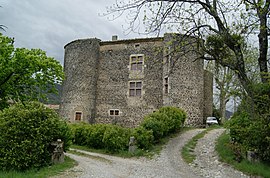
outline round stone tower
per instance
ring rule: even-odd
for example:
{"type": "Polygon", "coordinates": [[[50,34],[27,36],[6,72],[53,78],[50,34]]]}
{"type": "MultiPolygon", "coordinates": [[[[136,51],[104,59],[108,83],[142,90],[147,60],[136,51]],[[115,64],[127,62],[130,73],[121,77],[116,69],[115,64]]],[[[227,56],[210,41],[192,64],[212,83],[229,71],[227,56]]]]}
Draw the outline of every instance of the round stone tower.
{"type": "Polygon", "coordinates": [[[76,40],[70,43],[65,46],[64,69],[65,75],[65,80],[63,83],[61,104],[60,107],[60,115],[72,122],[78,121],[93,122],[95,117],[96,109],[96,97],[97,83],[99,62],[100,40],[95,38],[92,39],[76,40]]]}

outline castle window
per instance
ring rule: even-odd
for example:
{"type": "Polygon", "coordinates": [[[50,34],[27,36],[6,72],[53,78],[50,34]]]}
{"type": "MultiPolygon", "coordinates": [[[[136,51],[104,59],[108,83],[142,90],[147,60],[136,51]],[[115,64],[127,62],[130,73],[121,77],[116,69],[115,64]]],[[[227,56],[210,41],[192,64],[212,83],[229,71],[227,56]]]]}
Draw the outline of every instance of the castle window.
{"type": "Polygon", "coordinates": [[[81,121],[82,117],[82,112],[75,112],[75,121],[81,121]]]}
{"type": "Polygon", "coordinates": [[[119,110],[117,109],[110,109],[109,111],[109,115],[112,116],[119,116],[120,114],[119,110]]]}
{"type": "Polygon", "coordinates": [[[130,82],[129,85],[129,96],[132,97],[140,97],[142,92],[142,82],[140,81],[136,82],[130,82]]]}
{"type": "Polygon", "coordinates": [[[142,71],[143,69],[144,56],[142,55],[132,55],[130,58],[130,70],[135,71],[142,71]]]}
{"type": "Polygon", "coordinates": [[[169,93],[169,88],[168,77],[165,77],[164,80],[164,93],[167,94],[169,93]]]}

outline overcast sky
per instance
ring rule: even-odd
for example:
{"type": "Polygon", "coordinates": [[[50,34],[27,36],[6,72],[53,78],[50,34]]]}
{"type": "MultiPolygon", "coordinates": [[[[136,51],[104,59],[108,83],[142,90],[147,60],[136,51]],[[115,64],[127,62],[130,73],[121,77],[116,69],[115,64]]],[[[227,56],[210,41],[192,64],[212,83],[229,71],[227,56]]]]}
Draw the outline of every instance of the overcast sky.
{"type": "Polygon", "coordinates": [[[0,20],[0,24],[7,26],[6,32],[1,31],[4,35],[15,38],[15,46],[18,47],[35,48],[39,48],[47,52],[47,55],[55,58],[63,64],[64,52],[64,45],[76,39],[89,38],[95,37],[104,41],[111,40],[111,35],[118,35],[118,38],[122,39],[127,38],[144,37],[133,33],[126,35],[122,26],[126,26],[124,17],[113,21],[108,20],[107,17],[103,17],[98,14],[106,13],[106,6],[113,4],[115,0],[0,0],[0,20]]]}

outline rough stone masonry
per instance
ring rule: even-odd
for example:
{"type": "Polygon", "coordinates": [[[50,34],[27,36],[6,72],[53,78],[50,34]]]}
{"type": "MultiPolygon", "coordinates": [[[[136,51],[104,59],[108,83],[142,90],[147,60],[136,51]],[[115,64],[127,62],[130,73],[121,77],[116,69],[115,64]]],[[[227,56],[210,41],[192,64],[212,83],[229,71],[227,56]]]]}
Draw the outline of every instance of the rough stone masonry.
{"type": "Polygon", "coordinates": [[[168,33],[163,37],[136,39],[118,40],[115,36],[112,41],[102,41],[96,38],[84,39],[76,40],[69,43],[65,46],[65,50],[64,69],[66,77],[63,86],[62,96],[60,108],[60,114],[71,122],[106,123],[110,123],[122,125],[128,127],[134,127],[139,125],[145,115],[154,112],[163,106],[173,106],[181,108],[187,112],[188,118],[185,124],[192,126],[202,126],[206,117],[212,115],[213,91],[212,87],[213,83],[212,74],[204,70],[204,61],[198,58],[196,51],[198,51],[198,40],[194,37],[183,38],[184,35],[168,33]]]}

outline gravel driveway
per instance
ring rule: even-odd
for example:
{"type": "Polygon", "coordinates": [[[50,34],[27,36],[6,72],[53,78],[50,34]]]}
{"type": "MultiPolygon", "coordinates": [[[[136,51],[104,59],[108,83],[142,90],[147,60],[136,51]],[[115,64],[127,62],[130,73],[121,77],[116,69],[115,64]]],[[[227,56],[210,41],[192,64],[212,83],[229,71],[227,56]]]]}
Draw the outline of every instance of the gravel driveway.
{"type": "Polygon", "coordinates": [[[194,152],[196,154],[196,158],[193,163],[194,164],[191,164],[194,169],[193,170],[199,175],[203,177],[216,178],[243,178],[250,177],[245,175],[241,172],[234,169],[228,165],[224,163],[220,162],[217,154],[215,151],[215,142],[218,137],[226,130],[224,129],[214,129],[207,133],[203,138],[199,140],[195,149],[194,152]]]}
{"type": "Polygon", "coordinates": [[[194,129],[181,134],[178,136],[170,140],[166,146],[162,149],[161,153],[152,159],[142,158],[123,158],[107,155],[82,151],[91,157],[84,157],[71,154],[66,154],[78,162],[79,165],[67,171],[63,174],[54,178],[62,178],[71,177],[89,178],[93,177],[94,178],[186,178],[209,177],[222,177],[227,178],[245,177],[242,173],[234,170],[224,164],[220,163],[214,149],[216,138],[225,130],[221,129],[216,129],[210,132],[203,138],[199,140],[195,152],[197,156],[195,164],[189,165],[186,164],[181,157],[180,152],[181,148],[194,136],[205,129],[194,129]]]}

